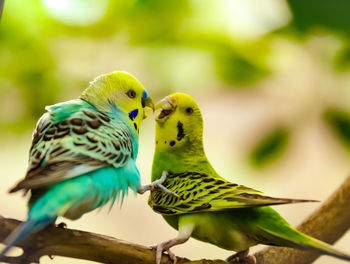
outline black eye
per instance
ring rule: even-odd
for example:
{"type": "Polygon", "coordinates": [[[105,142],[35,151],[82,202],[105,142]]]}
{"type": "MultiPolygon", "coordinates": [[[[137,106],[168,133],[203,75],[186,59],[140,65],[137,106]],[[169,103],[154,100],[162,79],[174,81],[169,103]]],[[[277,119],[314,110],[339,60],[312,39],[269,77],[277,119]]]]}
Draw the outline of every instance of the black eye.
{"type": "Polygon", "coordinates": [[[137,97],[136,96],[136,92],[133,90],[129,90],[127,93],[128,97],[133,98],[137,97]]]}
{"type": "Polygon", "coordinates": [[[187,108],[186,109],[186,113],[190,115],[193,113],[193,108],[189,107],[187,108]]]}

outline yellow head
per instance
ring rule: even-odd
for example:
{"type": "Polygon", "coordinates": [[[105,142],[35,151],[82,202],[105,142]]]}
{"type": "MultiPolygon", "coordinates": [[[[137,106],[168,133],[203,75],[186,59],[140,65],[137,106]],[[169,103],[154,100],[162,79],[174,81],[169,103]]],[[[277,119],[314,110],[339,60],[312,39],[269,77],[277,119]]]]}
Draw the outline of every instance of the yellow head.
{"type": "Polygon", "coordinates": [[[147,114],[144,109],[147,108],[154,110],[154,106],[152,101],[145,89],[137,79],[128,73],[118,71],[100,75],[94,79],[81,95],[80,98],[92,104],[100,111],[106,113],[112,113],[118,110],[125,112],[129,116],[130,121],[134,123],[135,130],[137,131],[143,119],[147,117],[147,114]]]}
{"type": "Polygon", "coordinates": [[[168,96],[163,99],[156,105],[156,109],[162,109],[156,117],[156,148],[159,150],[174,151],[180,148],[182,151],[191,152],[198,150],[203,151],[202,134],[203,136],[203,122],[200,110],[197,104],[191,96],[183,93],[175,93],[168,96]]]}

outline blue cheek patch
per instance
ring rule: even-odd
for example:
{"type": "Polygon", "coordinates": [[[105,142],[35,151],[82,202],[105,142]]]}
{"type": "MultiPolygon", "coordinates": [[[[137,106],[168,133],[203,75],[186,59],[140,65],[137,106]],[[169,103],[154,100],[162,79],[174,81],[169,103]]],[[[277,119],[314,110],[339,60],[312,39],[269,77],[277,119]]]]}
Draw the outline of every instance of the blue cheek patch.
{"type": "Polygon", "coordinates": [[[134,109],[136,110],[131,110],[133,111],[129,112],[129,117],[132,121],[137,117],[138,113],[138,109],[134,109]]]}
{"type": "Polygon", "coordinates": [[[142,97],[144,99],[148,98],[149,96],[147,92],[145,91],[147,90],[143,90],[142,97]]]}

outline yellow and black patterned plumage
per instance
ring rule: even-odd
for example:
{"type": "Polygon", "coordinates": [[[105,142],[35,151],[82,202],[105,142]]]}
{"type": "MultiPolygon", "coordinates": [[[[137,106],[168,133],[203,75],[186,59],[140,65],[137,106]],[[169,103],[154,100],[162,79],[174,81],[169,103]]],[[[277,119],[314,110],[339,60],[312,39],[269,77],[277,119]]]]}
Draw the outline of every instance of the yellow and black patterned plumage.
{"type": "Polygon", "coordinates": [[[149,200],[149,204],[153,210],[164,215],[168,215],[181,214],[195,212],[218,211],[242,208],[293,203],[306,202],[311,202],[315,200],[292,199],[282,198],[276,198],[263,195],[260,191],[241,185],[230,182],[216,175],[210,175],[203,173],[192,172],[180,173],[174,173],[168,172],[167,178],[163,185],[169,190],[177,194],[179,198],[157,190],[153,192],[149,200]]]}

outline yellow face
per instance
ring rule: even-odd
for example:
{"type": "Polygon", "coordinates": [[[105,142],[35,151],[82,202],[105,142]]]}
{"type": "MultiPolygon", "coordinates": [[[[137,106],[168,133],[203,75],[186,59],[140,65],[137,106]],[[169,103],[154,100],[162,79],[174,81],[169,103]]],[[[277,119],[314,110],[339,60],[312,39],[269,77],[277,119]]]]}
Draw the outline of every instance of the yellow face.
{"type": "Polygon", "coordinates": [[[81,98],[86,100],[96,106],[101,111],[106,113],[115,111],[116,108],[126,113],[133,124],[135,130],[138,132],[139,127],[143,119],[147,117],[146,108],[154,110],[154,106],[152,101],[148,94],[140,82],[130,74],[123,72],[112,72],[112,73],[101,75],[94,80],[81,96],[81,98]]]}
{"type": "Polygon", "coordinates": [[[184,147],[190,147],[202,141],[203,122],[200,110],[197,104],[191,96],[183,93],[175,93],[164,98],[156,105],[156,109],[162,109],[156,116],[156,147],[162,149],[169,150],[184,147]]]}

